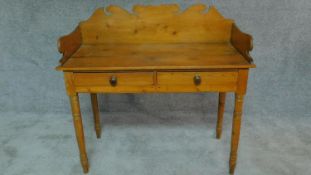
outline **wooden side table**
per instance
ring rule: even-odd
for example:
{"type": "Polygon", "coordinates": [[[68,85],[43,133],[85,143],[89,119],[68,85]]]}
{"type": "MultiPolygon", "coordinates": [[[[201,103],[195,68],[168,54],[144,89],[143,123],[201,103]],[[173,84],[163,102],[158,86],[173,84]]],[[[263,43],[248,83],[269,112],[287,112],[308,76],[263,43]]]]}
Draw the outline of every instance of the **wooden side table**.
{"type": "Polygon", "coordinates": [[[240,31],[231,19],[225,19],[213,6],[205,13],[206,6],[201,4],[194,5],[181,12],[177,4],[150,6],[135,5],[131,13],[117,6],[110,6],[106,9],[107,13],[102,9],[98,9],[87,21],[81,22],[71,34],[61,37],[58,43],[59,50],[63,55],[57,70],[63,71],[67,93],[70,99],[75,130],[80,153],[81,164],[86,174],[89,168],[79,104],[78,93],[90,93],[94,116],[96,136],[100,139],[101,133],[99,110],[97,102],[97,93],[158,93],[181,92],[219,92],[219,102],[216,135],[217,139],[221,137],[224,108],[226,92],[235,92],[235,105],[232,126],[232,134],[230,160],[230,174],[234,173],[236,163],[240,131],[243,101],[246,91],[249,69],[255,67],[249,53],[252,49],[252,37],[240,31]]]}

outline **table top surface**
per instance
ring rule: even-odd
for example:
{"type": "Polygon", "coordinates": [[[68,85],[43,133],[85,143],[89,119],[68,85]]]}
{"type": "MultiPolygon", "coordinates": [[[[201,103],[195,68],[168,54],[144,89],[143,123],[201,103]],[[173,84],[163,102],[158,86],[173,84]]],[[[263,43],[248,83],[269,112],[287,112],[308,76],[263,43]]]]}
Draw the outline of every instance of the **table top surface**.
{"type": "Polygon", "coordinates": [[[124,71],[129,70],[163,70],[167,69],[171,70],[178,69],[200,69],[223,68],[252,68],[256,66],[250,63],[229,43],[188,43],[186,44],[107,44],[83,45],[62,65],[56,68],[59,70],[68,71],[109,71],[120,70],[124,71]]]}

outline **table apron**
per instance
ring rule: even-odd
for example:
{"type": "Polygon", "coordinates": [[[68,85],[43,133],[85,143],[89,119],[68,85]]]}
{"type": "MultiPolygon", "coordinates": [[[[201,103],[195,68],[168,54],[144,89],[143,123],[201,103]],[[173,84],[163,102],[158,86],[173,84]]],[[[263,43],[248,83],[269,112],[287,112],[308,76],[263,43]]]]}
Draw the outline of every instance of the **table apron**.
{"type": "Polygon", "coordinates": [[[204,71],[191,71],[185,72],[171,71],[155,72],[125,72],[95,73],[72,73],[71,76],[72,81],[71,85],[75,92],[82,93],[167,93],[175,92],[180,93],[203,92],[234,92],[237,90],[238,82],[238,71],[210,71],[212,72],[204,71]]]}

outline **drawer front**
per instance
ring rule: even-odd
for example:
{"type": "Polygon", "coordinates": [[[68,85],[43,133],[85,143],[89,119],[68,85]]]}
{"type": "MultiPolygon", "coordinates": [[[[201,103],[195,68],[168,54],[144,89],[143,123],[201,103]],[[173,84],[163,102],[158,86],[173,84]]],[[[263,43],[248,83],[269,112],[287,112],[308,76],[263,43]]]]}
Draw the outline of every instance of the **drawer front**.
{"type": "Polygon", "coordinates": [[[79,93],[80,92],[124,92],[122,93],[131,92],[138,92],[147,91],[154,88],[154,76],[153,72],[136,72],[132,73],[74,73],[73,80],[74,85],[79,93]]]}
{"type": "Polygon", "coordinates": [[[158,72],[157,77],[157,91],[162,92],[198,92],[203,91],[201,92],[212,91],[235,91],[237,86],[237,82],[238,74],[237,72],[158,72]]]}

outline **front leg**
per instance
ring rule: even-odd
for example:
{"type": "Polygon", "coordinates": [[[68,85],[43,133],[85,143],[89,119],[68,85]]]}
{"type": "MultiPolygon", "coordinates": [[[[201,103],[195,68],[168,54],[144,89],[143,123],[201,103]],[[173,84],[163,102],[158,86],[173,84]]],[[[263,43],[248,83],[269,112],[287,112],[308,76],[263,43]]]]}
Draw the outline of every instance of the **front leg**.
{"type": "Polygon", "coordinates": [[[76,93],[74,94],[69,96],[71,105],[73,119],[76,137],[79,149],[80,154],[80,158],[81,164],[83,168],[84,173],[87,173],[89,168],[88,160],[86,150],[85,142],[84,137],[83,124],[82,122],[80,108],[78,94],[76,93]]]}
{"type": "Polygon", "coordinates": [[[230,169],[230,174],[234,174],[235,168],[236,167],[237,155],[239,140],[240,135],[241,119],[242,115],[243,101],[244,95],[236,93],[235,96],[235,105],[233,118],[232,127],[232,132],[231,145],[231,149],[229,165],[230,169]]]}

